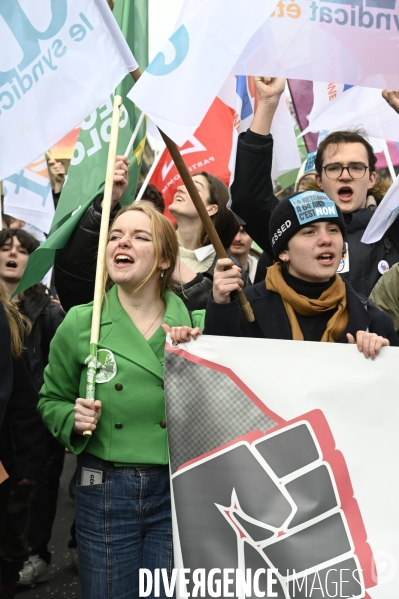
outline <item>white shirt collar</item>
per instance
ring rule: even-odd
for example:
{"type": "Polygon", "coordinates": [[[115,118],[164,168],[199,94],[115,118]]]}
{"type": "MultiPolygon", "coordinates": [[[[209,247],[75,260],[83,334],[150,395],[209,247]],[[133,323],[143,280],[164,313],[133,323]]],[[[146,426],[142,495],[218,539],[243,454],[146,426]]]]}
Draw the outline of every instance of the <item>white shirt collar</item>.
{"type": "Polygon", "coordinates": [[[198,261],[201,262],[203,261],[215,251],[213,246],[214,245],[210,244],[209,245],[202,247],[199,248],[194,250],[194,253],[198,261]]]}

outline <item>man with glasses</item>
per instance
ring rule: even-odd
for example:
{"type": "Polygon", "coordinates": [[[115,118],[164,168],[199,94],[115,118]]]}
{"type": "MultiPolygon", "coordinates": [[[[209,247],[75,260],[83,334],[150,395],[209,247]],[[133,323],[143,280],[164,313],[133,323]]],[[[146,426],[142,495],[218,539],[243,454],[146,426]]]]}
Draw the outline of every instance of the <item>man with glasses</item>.
{"type": "MultiPolygon", "coordinates": [[[[358,131],[338,131],[330,134],[320,143],[315,160],[316,183],[343,211],[347,233],[347,251],[339,273],[350,282],[356,291],[368,297],[376,282],[387,269],[399,260],[399,222],[394,223],[380,241],[369,245],[361,243],[361,238],[376,208],[376,203],[369,193],[376,181],[376,157],[370,144],[358,131]]],[[[250,130],[240,135],[238,143],[235,176],[231,191],[233,212],[245,221],[244,229],[268,255],[272,255],[268,237],[270,214],[279,202],[274,195],[271,174],[273,142],[270,130],[274,114],[285,86],[285,79],[255,77],[259,100],[257,108],[250,130]]]]}

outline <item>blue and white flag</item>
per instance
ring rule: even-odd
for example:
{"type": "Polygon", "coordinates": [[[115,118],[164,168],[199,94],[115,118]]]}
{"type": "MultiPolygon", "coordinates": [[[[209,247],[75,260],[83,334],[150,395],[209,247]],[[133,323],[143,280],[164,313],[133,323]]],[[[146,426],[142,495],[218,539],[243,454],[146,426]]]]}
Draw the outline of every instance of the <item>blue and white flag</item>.
{"type": "Polygon", "coordinates": [[[55,209],[46,160],[44,154],[38,161],[21,170],[7,178],[3,180],[4,198],[4,212],[12,217],[17,218],[23,221],[45,233],[49,232],[55,209]]]}
{"type": "Polygon", "coordinates": [[[13,175],[51,147],[104,102],[127,73],[136,69],[137,64],[105,0],[68,0],[24,2],[20,0],[1,0],[0,5],[0,134],[2,142],[0,146],[0,180],[13,175]]]}

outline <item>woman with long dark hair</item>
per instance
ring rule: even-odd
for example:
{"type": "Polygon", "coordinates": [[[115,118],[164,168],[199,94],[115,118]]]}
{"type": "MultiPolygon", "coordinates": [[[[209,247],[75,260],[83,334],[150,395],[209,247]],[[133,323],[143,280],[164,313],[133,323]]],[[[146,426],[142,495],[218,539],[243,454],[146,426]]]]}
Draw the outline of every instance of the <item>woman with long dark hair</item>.
{"type": "MultiPolygon", "coordinates": [[[[181,185],[177,189],[172,204],[168,207],[177,224],[176,231],[179,243],[179,262],[175,274],[176,281],[181,281],[184,286],[184,292],[177,290],[189,309],[205,309],[212,286],[213,275],[217,259],[216,253],[210,241],[199,216],[185,186],[181,185]]],[[[229,196],[228,189],[220,179],[203,171],[192,176],[193,181],[225,249],[235,265],[239,266],[239,262],[231,255],[228,249],[239,230],[240,226],[234,215],[227,207],[229,196]]],[[[250,282],[246,271],[242,276],[245,285],[250,282]]]]}

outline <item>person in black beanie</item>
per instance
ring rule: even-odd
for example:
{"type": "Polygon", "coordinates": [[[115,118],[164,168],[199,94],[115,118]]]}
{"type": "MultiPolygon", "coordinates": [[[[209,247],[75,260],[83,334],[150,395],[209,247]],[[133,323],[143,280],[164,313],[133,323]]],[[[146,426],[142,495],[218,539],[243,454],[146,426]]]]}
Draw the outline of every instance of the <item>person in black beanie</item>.
{"type": "MultiPolygon", "coordinates": [[[[345,281],[336,273],[345,250],[345,226],[343,216],[338,206],[323,192],[308,191],[296,195],[279,203],[271,215],[269,237],[276,263],[267,269],[266,280],[243,290],[254,311],[255,322],[246,322],[234,293],[242,288],[239,271],[228,258],[219,260],[216,266],[213,287],[213,295],[207,304],[204,334],[347,343],[355,343],[365,356],[374,359],[384,345],[399,345],[391,318],[373,306],[367,298],[356,293],[349,282],[345,281]]],[[[187,332],[180,328],[172,331],[172,339],[177,342],[186,340],[187,332]]]]}

